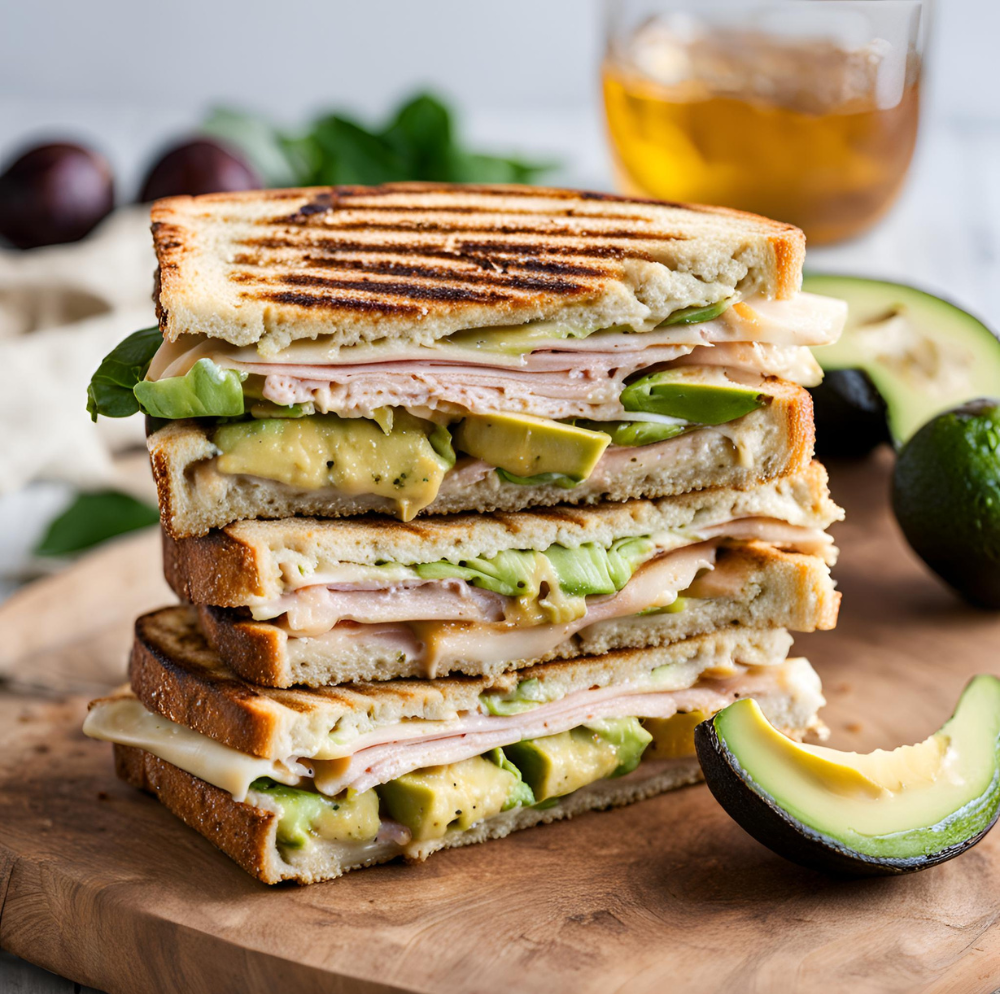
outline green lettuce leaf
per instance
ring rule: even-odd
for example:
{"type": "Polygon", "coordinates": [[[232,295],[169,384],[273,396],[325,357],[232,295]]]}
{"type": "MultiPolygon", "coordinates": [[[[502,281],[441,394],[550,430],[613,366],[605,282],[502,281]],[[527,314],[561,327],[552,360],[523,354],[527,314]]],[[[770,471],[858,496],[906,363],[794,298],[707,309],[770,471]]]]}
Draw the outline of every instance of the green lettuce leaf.
{"type": "Polygon", "coordinates": [[[479,695],[480,704],[492,715],[497,716],[506,716],[520,713],[533,709],[546,701],[540,682],[537,678],[520,681],[514,691],[507,694],[494,693],[479,695]]]}
{"type": "Polygon", "coordinates": [[[535,579],[538,552],[531,551],[505,550],[490,558],[475,558],[463,559],[457,564],[446,561],[414,565],[413,568],[422,579],[438,579],[457,578],[465,580],[478,587],[511,597],[530,596],[536,594],[535,579]]]}
{"type": "Polygon", "coordinates": [[[563,592],[569,596],[586,596],[612,593],[623,588],[638,566],[653,554],[656,546],[648,536],[619,539],[608,548],[590,542],[572,549],[555,544],[542,552],[523,550],[505,550],[490,558],[468,558],[456,563],[444,561],[416,565],[412,567],[422,579],[460,578],[481,588],[512,597],[537,597],[538,556],[545,556],[551,564],[563,592]]]}
{"type": "Polygon", "coordinates": [[[244,400],[242,382],[248,374],[221,368],[210,359],[204,358],[197,361],[185,376],[168,378],[150,382],[144,380],[135,384],[134,394],[142,410],[153,417],[172,419],[195,417],[235,417],[244,414],[244,400]]]}
{"type": "Polygon", "coordinates": [[[520,477],[500,468],[496,468],[495,473],[505,482],[518,485],[536,486],[541,485],[553,485],[566,489],[571,489],[577,486],[582,480],[578,478],[558,473],[546,473],[528,477],[520,477]]]}
{"type": "Polygon", "coordinates": [[[655,546],[651,539],[646,538],[630,539],[617,540],[609,550],[595,543],[588,543],[572,549],[557,545],[552,546],[543,553],[552,563],[559,580],[561,589],[567,596],[585,596],[610,594],[622,589],[631,577],[636,567],[650,555],[655,546]]]}
{"type": "Polygon", "coordinates": [[[496,748],[485,754],[487,758],[503,769],[516,777],[516,782],[507,797],[502,809],[506,811],[519,806],[529,806],[535,803],[534,793],[529,785],[523,781],[521,772],[515,765],[508,760],[501,748],[496,748]]]}
{"type": "Polygon", "coordinates": [[[133,391],[136,384],[143,380],[153,357],[163,341],[159,328],[154,326],[136,332],[130,335],[105,356],[92,378],[87,391],[87,409],[94,421],[101,415],[114,418],[128,417],[140,411],[139,403],[133,391]]]}

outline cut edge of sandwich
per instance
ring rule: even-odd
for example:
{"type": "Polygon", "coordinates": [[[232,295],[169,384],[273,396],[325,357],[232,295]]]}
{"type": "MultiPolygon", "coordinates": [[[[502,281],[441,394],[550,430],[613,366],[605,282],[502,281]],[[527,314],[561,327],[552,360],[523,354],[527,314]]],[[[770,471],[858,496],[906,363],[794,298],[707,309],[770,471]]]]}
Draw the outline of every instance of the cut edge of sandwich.
{"type": "MultiPolygon", "coordinates": [[[[772,379],[768,386],[772,402],[726,425],[696,429],[669,440],[645,446],[607,449],[589,478],[569,490],[552,484],[524,485],[505,482],[492,470],[465,479],[461,475],[463,461],[448,473],[438,495],[420,515],[521,510],[563,504],[579,505],[671,496],[712,488],[750,489],[776,478],[803,472],[812,460],[814,443],[813,408],[809,392],[793,384],[772,379]],[[449,488],[449,475],[456,483],[449,488]]],[[[394,501],[371,495],[349,496],[330,489],[302,490],[265,478],[220,473],[215,464],[219,451],[204,426],[192,421],[177,421],[150,433],[147,441],[164,530],[174,539],[197,537],[240,520],[308,516],[338,518],[374,512],[394,513],[394,501]]]]}

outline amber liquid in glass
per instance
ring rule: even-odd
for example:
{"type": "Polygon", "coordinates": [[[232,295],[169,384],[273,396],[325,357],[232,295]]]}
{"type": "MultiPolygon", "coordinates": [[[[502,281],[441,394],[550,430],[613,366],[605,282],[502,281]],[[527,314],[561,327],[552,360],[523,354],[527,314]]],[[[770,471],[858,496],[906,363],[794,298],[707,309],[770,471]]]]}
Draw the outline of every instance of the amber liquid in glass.
{"type": "Polygon", "coordinates": [[[670,200],[724,205],[750,211],[799,225],[813,244],[839,241],[867,229],[890,207],[902,185],[915,145],[919,107],[919,72],[909,72],[898,104],[880,108],[872,96],[861,94],[830,103],[829,96],[803,89],[777,102],[753,95],[714,92],[703,83],[687,80],[669,86],[608,62],[603,69],[604,99],[621,187],[631,194],[670,200]]]}

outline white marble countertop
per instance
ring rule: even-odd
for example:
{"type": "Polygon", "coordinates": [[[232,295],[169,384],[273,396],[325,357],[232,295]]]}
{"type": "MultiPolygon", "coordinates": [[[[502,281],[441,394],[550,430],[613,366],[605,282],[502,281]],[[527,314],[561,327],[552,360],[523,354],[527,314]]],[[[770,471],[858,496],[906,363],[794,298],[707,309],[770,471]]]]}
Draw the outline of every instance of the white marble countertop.
{"type": "MultiPolygon", "coordinates": [[[[809,251],[807,264],[812,270],[856,274],[909,282],[942,295],[980,316],[994,328],[1000,327],[1000,145],[1000,123],[945,118],[926,122],[910,177],[898,205],[878,228],[852,243],[809,251]]],[[[494,115],[470,123],[472,136],[499,149],[510,145],[554,154],[571,165],[562,179],[570,185],[611,188],[600,123],[588,115],[550,117],[520,114],[507,117],[494,115]]],[[[10,575],[61,503],[67,499],[67,489],[53,484],[40,484],[0,499],[0,596],[12,589],[10,575]]],[[[0,952],[0,990],[14,994],[69,994],[86,989],[0,952]]],[[[0,104],[0,133],[5,122],[0,104]]]]}

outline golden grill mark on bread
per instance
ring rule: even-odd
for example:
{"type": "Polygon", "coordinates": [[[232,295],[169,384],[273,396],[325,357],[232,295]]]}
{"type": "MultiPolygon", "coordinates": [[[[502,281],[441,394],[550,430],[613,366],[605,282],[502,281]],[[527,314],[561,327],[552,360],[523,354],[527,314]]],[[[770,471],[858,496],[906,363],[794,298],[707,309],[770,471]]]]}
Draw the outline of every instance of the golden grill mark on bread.
{"type": "Polygon", "coordinates": [[[158,302],[162,331],[171,340],[184,333],[202,333],[240,344],[266,341],[269,349],[281,348],[296,338],[330,334],[343,346],[405,333],[426,344],[458,329],[557,318],[600,325],[658,320],[676,308],[714,302],[737,291],[783,297],[797,290],[805,240],[794,227],[736,211],[543,188],[404,183],[375,188],[342,187],[169,198],[153,205],[154,241],[161,269],[158,302]]]}

